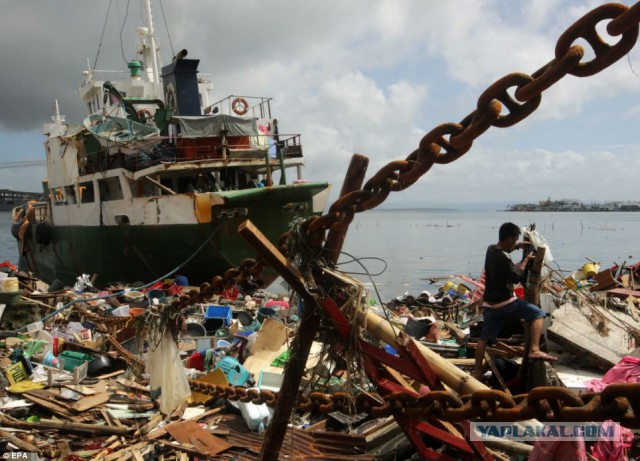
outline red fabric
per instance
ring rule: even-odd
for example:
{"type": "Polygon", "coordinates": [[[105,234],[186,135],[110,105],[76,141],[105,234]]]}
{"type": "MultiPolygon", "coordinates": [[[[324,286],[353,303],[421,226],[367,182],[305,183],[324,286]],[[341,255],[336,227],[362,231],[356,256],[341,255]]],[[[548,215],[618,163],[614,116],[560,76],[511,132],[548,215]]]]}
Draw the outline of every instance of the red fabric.
{"type": "Polygon", "coordinates": [[[191,368],[196,369],[200,371],[204,371],[204,356],[203,354],[199,352],[194,352],[191,356],[187,358],[186,363],[187,368],[191,368]]]}
{"type": "Polygon", "coordinates": [[[601,392],[607,385],[615,383],[635,383],[640,382],[640,359],[630,356],[626,356],[604,375],[602,379],[594,379],[585,381],[585,385],[590,392],[601,392]]]}
{"type": "Polygon", "coordinates": [[[549,440],[537,441],[529,457],[529,461],[588,461],[587,452],[584,440],[579,439],[575,441],[553,441],[549,440]]]}
{"type": "Polygon", "coordinates": [[[235,286],[222,290],[221,297],[228,300],[235,301],[237,298],[239,294],[239,289],[235,286]]]}
{"type": "Polygon", "coordinates": [[[18,268],[9,261],[7,260],[1,263],[0,262],[0,267],[7,267],[11,269],[12,271],[16,271],[17,269],[18,268]]]}
{"type": "Polygon", "coordinates": [[[627,451],[633,444],[634,436],[633,432],[610,420],[608,420],[603,423],[603,427],[606,428],[612,425],[614,426],[614,433],[617,440],[611,441],[598,441],[591,449],[593,456],[600,461],[624,461],[628,460],[627,451]]]}

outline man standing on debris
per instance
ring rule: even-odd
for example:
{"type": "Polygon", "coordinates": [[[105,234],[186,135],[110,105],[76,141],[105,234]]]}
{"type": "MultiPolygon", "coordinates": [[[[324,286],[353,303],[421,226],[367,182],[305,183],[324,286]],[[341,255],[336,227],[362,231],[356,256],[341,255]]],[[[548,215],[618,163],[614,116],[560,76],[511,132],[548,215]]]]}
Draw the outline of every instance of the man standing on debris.
{"type": "Polygon", "coordinates": [[[526,321],[529,325],[531,347],[529,354],[529,359],[539,359],[553,361],[557,358],[540,350],[539,343],[543,325],[545,314],[539,307],[516,297],[513,290],[513,285],[522,281],[523,272],[528,261],[536,256],[530,254],[517,265],[511,260],[509,253],[518,248],[524,248],[529,244],[525,242],[518,242],[521,232],[519,227],[513,223],[507,222],[502,225],[499,230],[499,240],[497,244],[493,244],[488,247],[485,260],[485,289],[483,297],[483,326],[476,349],[475,358],[475,369],[473,375],[477,380],[483,377],[482,365],[487,344],[493,344],[496,340],[504,321],[505,317],[515,317],[526,321]]]}

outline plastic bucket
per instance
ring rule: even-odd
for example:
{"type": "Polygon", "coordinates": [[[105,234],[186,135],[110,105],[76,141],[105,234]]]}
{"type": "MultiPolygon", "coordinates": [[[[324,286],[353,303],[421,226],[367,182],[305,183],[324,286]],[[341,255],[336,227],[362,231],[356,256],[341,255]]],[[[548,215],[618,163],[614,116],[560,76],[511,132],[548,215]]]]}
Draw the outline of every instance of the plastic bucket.
{"type": "Polygon", "coordinates": [[[206,336],[206,331],[205,327],[201,324],[194,322],[187,322],[185,328],[183,335],[185,337],[201,337],[206,336]]]}
{"type": "Polygon", "coordinates": [[[133,307],[129,309],[129,313],[131,317],[136,317],[142,314],[146,311],[146,309],[138,307],[133,307]]]}
{"type": "Polygon", "coordinates": [[[252,316],[248,313],[243,311],[237,313],[237,319],[243,326],[247,326],[251,324],[254,320],[252,316]]]}
{"type": "Polygon", "coordinates": [[[598,266],[594,263],[587,263],[583,265],[582,271],[585,277],[586,278],[590,278],[594,277],[597,273],[598,269],[598,266]]]}
{"type": "Polygon", "coordinates": [[[261,323],[267,318],[276,316],[276,312],[273,308],[262,307],[258,309],[258,313],[257,320],[261,323]]]}
{"type": "Polygon", "coordinates": [[[204,326],[207,332],[207,334],[212,334],[224,326],[225,323],[223,318],[209,318],[204,322],[204,326]]]}
{"type": "Polygon", "coordinates": [[[455,284],[453,282],[449,281],[445,283],[441,289],[442,292],[447,292],[452,289],[455,288],[455,284]]]}
{"type": "Polygon", "coordinates": [[[139,291],[129,291],[124,293],[124,297],[127,302],[135,303],[144,300],[145,294],[139,291]]]}
{"type": "Polygon", "coordinates": [[[152,290],[150,290],[146,295],[148,299],[150,304],[153,303],[153,300],[156,299],[160,302],[165,298],[166,294],[164,290],[156,289],[152,290]]]}
{"type": "Polygon", "coordinates": [[[458,284],[456,288],[456,292],[459,296],[463,296],[468,292],[470,291],[468,287],[461,283],[459,284],[458,284]]]}
{"type": "Polygon", "coordinates": [[[2,291],[8,293],[18,292],[19,290],[19,285],[18,278],[16,277],[7,277],[4,281],[2,287],[2,291]]]}

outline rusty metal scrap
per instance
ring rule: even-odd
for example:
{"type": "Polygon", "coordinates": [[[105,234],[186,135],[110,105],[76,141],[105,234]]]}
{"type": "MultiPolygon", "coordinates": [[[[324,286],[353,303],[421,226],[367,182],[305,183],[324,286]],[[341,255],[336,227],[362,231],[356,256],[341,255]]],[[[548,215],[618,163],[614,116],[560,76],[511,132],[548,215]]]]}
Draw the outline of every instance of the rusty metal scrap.
{"type": "MultiPolygon", "coordinates": [[[[601,392],[580,394],[563,387],[538,387],[528,393],[512,397],[503,391],[487,389],[462,397],[450,391],[432,391],[418,398],[406,392],[397,392],[380,397],[380,401],[362,393],[355,400],[355,413],[366,413],[377,418],[398,414],[416,418],[431,416],[450,422],[458,422],[469,420],[513,422],[534,419],[544,422],[559,421],[602,421],[612,419],[629,428],[640,429],[640,383],[623,383],[611,385],[601,392]]],[[[219,398],[225,398],[246,403],[274,405],[278,397],[277,392],[228,386],[222,386],[190,380],[191,390],[219,398]]],[[[336,411],[351,412],[351,397],[345,393],[326,394],[315,392],[299,399],[297,407],[303,411],[314,411],[329,413],[336,411]]]]}

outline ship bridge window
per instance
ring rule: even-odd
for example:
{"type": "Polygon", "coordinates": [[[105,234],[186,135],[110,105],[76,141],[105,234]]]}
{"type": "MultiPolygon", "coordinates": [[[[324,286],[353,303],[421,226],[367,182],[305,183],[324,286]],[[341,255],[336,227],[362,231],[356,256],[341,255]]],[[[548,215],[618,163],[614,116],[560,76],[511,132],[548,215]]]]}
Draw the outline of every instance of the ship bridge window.
{"type": "Polygon", "coordinates": [[[78,193],[80,203],[91,203],[95,201],[95,197],[94,188],[93,182],[83,182],[78,185],[78,189],[79,195],[78,193]]]}
{"type": "Polygon", "coordinates": [[[118,177],[109,177],[98,181],[99,192],[101,201],[122,200],[124,197],[120,182],[118,177]]]}
{"type": "Polygon", "coordinates": [[[66,203],[70,204],[74,204],[76,203],[75,190],[74,186],[65,186],[64,191],[66,199],[66,203]]]}
{"type": "Polygon", "coordinates": [[[66,204],[63,189],[62,187],[58,187],[56,188],[52,188],[51,191],[51,196],[53,203],[57,206],[66,204]]]}

